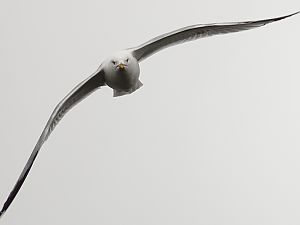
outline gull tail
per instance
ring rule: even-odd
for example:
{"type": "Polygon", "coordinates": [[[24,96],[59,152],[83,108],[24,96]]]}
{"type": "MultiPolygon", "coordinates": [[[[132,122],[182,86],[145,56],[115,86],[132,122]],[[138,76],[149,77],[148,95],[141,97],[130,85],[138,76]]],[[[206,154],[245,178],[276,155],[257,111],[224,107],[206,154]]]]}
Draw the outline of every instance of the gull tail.
{"type": "Polygon", "coordinates": [[[117,97],[133,93],[135,91],[144,85],[143,84],[139,79],[136,84],[131,90],[127,91],[122,91],[116,90],[114,89],[113,93],[113,97],[117,97]]]}

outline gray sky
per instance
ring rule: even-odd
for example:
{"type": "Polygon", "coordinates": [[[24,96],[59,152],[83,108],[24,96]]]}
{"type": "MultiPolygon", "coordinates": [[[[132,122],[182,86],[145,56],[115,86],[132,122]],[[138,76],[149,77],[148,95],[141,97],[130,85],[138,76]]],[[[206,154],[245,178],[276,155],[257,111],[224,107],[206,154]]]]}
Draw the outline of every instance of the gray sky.
{"type": "MultiPolygon", "coordinates": [[[[82,224],[179,225],[186,224],[225,225],[300,224],[299,142],[300,128],[300,108],[299,29],[300,15],[255,30],[198,40],[164,50],[141,63],[141,80],[145,85],[132,95],[112,99],[112,90],[107,87],[102,88],[77,106],[66,115],[44,146],[17,197],[1,221],[1,225],[64,224],[82,224]]],[[[246,1],[230,0],[223,2],[213,0],[197,1],[105,1],[15,1],[1,0],[0,5],[0,86],[1,102],[0,155],[0,201],[1,207],[17,179],[54,107],[72,88],[96,70],[102,60],[113,52],[138,45],[158,35],[188,25],[200,23],[239,21],[261,19],[285,15],[300,10],[299,0],[275,1],[246,1]]]]}

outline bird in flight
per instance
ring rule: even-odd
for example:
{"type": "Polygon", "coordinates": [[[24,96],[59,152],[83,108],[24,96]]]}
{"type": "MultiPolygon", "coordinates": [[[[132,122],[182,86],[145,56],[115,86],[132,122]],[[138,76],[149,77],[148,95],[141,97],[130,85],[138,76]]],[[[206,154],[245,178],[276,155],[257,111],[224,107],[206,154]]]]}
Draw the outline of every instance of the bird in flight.
{"type": "Polygon", "coordinates": [[[170,46],[210,36],[242,31],[260,27],[273,22],[281,20],[299,13],[299,12],[276,18],[262,20],[241,22],[222,23],[200,24],[189,26],[167,33],[152,39],[145,43],[136,47],[123,50],[114,54],[106,59],[93,74],[76,86],[66,97],[61,100],[52,113],[27,162],[15,185],[9,195],[0,212],[0,217],[4,214],[16,196],[27,176],[42,146],[63,116],[74,106],[93,92],[99,88],[106,85],[113,89],[113,96],[116,97],[132,93],[138,89],[143,85],[139,78],[140,70],[139,63],[148,57],[161,50],[170,46]]]}

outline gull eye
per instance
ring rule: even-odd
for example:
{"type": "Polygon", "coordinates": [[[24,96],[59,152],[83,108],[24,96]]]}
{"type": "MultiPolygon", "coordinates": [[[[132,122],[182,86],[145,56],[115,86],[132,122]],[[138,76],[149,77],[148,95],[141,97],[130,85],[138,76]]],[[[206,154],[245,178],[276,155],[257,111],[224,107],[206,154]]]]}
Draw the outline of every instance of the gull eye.
{"type": "Polygon", "coordinates": [[[128,63],[129,62],[129,58],[128,57],[125,61],[128,63]]]}
{"type": "Polygon", "coordinates": [[[115,66],[116,62],[115,60],[114,60],[111,61],[115,66]]]}

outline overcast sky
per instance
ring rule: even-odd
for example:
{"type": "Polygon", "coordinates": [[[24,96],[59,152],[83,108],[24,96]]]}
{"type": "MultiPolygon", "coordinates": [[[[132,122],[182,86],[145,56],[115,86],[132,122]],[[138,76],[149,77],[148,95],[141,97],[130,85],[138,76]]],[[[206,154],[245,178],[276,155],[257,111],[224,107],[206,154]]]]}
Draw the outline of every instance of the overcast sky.
{"type": "MultiPolygon", "coordinates": [[[[43,147],[28,177],[15,200],[1,221],[1,225],[63,225],[67,224],[90,225],[96,224],[115,225],[227,225],[300,224],[300,183],[299,179],[300,165],[300,69],[299,65],[300,51],[300,15],[255,30],[204,39],[169,48],[154,55],[141,63],[141,80],[145,85],[131,95],[112,99],[112,89],[103,87],[77,106],[66,115],[43,147]]],[[[84,1],[40,0],[16,1],[1,0],[0,5],[0,92],[1,96],[0,127],[0,206],[5,201],[25,164],[44,126],[56,104],[76,85],[96,70],[102,61],[113,52],[138,45],[158,35],[188,25],[202,23],[253,20],[280,16],[300,10],[300,0],[273,1],[269,0],[240,1],[191,0],[145,1],[140,0],[114,1],[88,0],[84,1]]]]}

